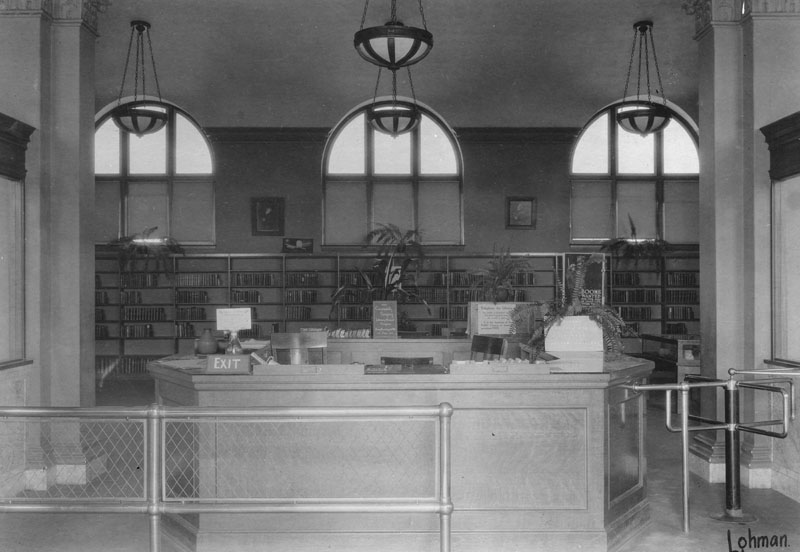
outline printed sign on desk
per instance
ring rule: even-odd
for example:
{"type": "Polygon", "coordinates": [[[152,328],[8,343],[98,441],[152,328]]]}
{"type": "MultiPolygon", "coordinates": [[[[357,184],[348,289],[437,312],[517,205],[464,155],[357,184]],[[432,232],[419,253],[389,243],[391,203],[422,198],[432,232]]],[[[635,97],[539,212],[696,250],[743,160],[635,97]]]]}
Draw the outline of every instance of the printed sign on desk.
{"type": "Polygon", "coordinates": [[[515,302],[502,302],[498,303],[486,302],[469,302],[468,333],[471,335],[507,335],[511,334],[512,323],[511,318],[511,313],[517,305],[526,304],[515,302]]]}
{"type": "Polygon", "coordinates": [[[221,308],[216,310],[216,318],[217,330],[237,331],[245,329],[251,329],[252,325],[250,308],[221,308]]]}
{"type": "Polygon", "coordinates": [[[207,360],[207,365],[205,373],[210,374],[250,374],[250,355],[208,355],[207,360]]]}
{"type": "Polygon", "coordinates": [[[373,331],[373,338],[397,338],[398,334],[397,305],[397,301],[373,301],[372,315],[373,331]]]}

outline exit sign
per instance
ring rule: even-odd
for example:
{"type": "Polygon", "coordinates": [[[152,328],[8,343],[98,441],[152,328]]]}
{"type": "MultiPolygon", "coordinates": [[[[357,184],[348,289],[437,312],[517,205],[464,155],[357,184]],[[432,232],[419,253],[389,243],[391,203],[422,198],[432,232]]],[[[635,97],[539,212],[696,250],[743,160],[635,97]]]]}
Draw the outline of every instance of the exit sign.
{"type": "Polygon", "coordinates": [[[250,355],[208,355],[207,360],[206,374],[250,374],[250,355]]]}

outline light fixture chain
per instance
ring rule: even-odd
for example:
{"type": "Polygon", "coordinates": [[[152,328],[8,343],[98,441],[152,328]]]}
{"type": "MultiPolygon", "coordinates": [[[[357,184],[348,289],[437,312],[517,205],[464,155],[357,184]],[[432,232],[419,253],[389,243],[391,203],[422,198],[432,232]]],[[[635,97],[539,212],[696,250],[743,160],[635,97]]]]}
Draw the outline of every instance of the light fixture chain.
{"type": "Polygon", "coordinates": [[[396,24],[397,22],[396,0],[392,0],[391,3],[391,7],[390,20],[391,24],[396,24]]]}
{"type": "Polygon", "coordinates": [[[648,103],[652,103],[651,98],[651,83],[650,79],[649,54],[649,48],[647,40],[647,31],[644,32],[643,38],[645,54],[646,83],[647,85],[647,99],[648,103]]]}
{"type": "MultiPolygon", "coordinates": [[[[151,39],[150,36],[149,31],[147,31],[147,38],[151,61],[153,72],[153,76],[159,100],[161,103],[162,99],[159,83],[157,75],[156,66],[153,52],[151,39]]],[[[143,88],[143,94],[144,92],[144,86],[143,88]]]]}
{"type": "Polygon", "coordinates": [[[412,96],[413,103],[416,105],[416,98],[410,68],[409,66],[406,66],[408,77],[411,92],[412,96]]]}
{"type": "Polygon", "coordinates": [[[128,69],[129,66],[130,54],[133,42],[134,30],[132,26],[131,30],[127,52],[124,70],[118,98],[118,106],[121,102],[128,69]]]}
{"type": "Polygon", "coordinates": [[[651,47],[653,54],[653,58],[656,71],[659,89],[659,92],[662,98],[664,104],[666,107],[666,97],[660,73],[653,36],[653,32],[651,27],[650,32],[650,37],[651,47]]]}
{"type": "MultiPolygon", "coordinates": [[[[135,63],[135,71],[134,94],[134,102],[138,100],[138,91],[139,73],[140,65],[143,74],[144,73],[143,48],[143,41],[141,32],[139,32],[137,36],[136,48],[135,63]]],[[[143,85],[143,96],[144,94],[144,83],[143,85]]]]}
{"type": "Polygon", "coordinates": [[[644,34],[640,32],[639,37],[638,65],[637,70],[637,91],[636,89],[637,100],[640,96],[641,81],[642,65],[642,43],[644,38],[644,34]]]}
{"type": "Polygon", "coordinates": [[[423,27],[426,31],[427,29],[426,21],[422,4],[422,0],[418,0],[419,10],[423,26],[423,27]]]}
{"type": "Polygon", "coordinates": [[[633,61],[636,48],[636,40],[638,35],[638,31],[634,30],[634,32],[632,44],[630,57],[628,67],[627,74],[623,96],[623,99],[627,98],[632,66],[633,61]]]}
{"type": "Polygon", "coordinates": [[[360,27],[360,30],[363,30],[366,19],[369,2],[369,0],[365,0],[364,10],[363,10],[360,27]]]}
{"type": "Polygon", "coordinates": [[[373,98],[373,104],[376,102],[379,85],[381,76],[382,67],[379,67],[378,74],[375,87],[373,98]]]}

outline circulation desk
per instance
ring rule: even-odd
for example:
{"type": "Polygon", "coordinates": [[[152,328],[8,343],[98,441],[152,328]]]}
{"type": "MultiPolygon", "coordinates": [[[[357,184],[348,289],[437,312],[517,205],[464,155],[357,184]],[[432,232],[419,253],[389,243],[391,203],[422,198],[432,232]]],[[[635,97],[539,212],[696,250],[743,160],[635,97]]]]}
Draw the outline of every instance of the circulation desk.
{"type": "MultiPolygon", "coordinates": [[[[650,361],[625,356],[603,361],[584,374],[573,364],[556,373],[558,361],[545,369],[531,364],[453,363],[448,374],[365,374],[362,364],[340,364],[260,367],[258,375],[204,375],[184,364],[179,368],[167,358],[149,364],[159,404],[189,406],[291,406],[295,407],[426,406],[449,402],[454,408],[451,424],[452,548],[454,552],[581,550],[599,552],[614,550],[649,523],[644,452],[646,412],[644,396],[623,386],[644,381],[653,369],[650,361]]],[[[327,550],[412,552],[438,549],[438,517],[430,514],[281,514],[239,514],[182,516],[164,523],[165,531],[189,549],[205,552],[224,550],[298,552],[327,550]]],[[[313,459],[314,437],[303,443],[309,454],[278,468],[241,457],[241,477],[269,478],[271,470],[304,470],[313,459]]]]}

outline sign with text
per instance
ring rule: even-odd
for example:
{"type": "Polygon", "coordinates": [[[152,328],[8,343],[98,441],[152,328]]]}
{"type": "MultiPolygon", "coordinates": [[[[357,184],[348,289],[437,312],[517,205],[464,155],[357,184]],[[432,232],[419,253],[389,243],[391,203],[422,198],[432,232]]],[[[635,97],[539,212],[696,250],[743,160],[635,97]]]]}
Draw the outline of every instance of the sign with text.
{"type": "Polygon", "coordinates": [[[469,302],[468,333],[472,335],[507,335],[512,333],[511,328],[512,324],[510,315],[516,306],[525,303],[509,302],[502,302],[498,303],[486,302],[469,302]]]}
{"type": "Polygon", "coordinates": [[[373,301],[372,315],[373,331],[373,338],[397,338],[398,334],[397,301],[373,301]]]}
{"type": "Polygon", "coordinates": [[[252,325],[251,314],[251,308],[226,308],[222,309],[216,309],[216,330],[238,331],[244,329],[251,329],[252,325]]]}
{"type": "Polygon", "coordinates": [[[207,360],[207,365],[205,373],[210,374],[250,374],[250,355],[208,355],[207,360]]]}

